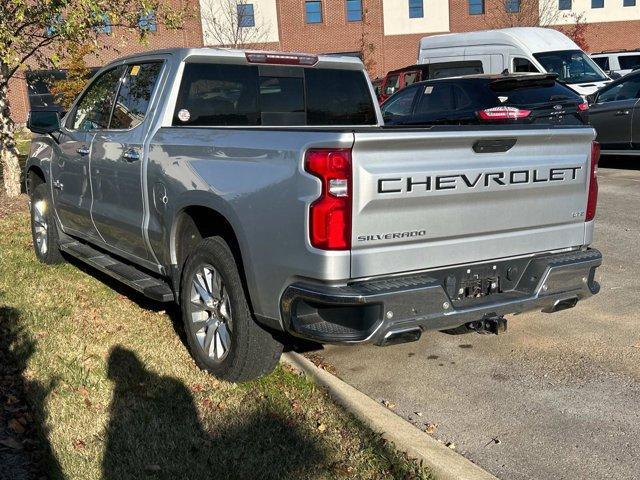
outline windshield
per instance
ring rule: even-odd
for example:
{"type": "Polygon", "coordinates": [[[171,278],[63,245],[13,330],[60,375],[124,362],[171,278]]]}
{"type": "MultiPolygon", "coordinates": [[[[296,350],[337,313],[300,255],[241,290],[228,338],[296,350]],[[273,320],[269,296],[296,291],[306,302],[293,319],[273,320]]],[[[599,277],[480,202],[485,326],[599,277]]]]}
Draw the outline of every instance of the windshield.
{"type": "Polygon", "coordinates": [[[603,81],[608,79],[591,59],[582,50],[569,50],[565,51],[542,52],[533,55],[545,69],[548,73],[557,73],[559,81],[571,84],[598,81],[603,81]]]}

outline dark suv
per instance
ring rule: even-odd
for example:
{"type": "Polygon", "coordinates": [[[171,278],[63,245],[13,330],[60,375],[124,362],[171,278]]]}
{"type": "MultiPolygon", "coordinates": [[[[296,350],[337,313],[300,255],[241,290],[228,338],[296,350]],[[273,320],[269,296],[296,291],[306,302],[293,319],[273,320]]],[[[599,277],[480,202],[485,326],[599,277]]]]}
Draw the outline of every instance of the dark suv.
{"type": "Polygon", "coordinates": [[[570,125],[582,125],[588,123],[587,113],[588,105],[584,99],[572,90],[556,81],[556,76],[547,74],[541,75],[523,74],[525,75],[479,75],[426,81],[413,84],[389,98],[381,107],[386,125],[452,125],[504,123],[570,125]]]}

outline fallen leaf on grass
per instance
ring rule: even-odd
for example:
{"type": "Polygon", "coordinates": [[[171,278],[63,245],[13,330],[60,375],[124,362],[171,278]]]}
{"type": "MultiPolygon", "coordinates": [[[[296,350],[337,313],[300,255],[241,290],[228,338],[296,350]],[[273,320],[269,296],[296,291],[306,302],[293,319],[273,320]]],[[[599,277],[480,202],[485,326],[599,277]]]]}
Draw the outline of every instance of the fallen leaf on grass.
{"type": "Polygon", "coordinates": [[[21,434],[25,432],[25,428],[23,424],[21,423],[16,419],[10,419],[8,423],[9,428],[15,432],[16,433],[21,434]]]}
{"type": "Polygon", "coordinates": [[[325,424],[321,423],[320,423],[317,428],[317,429],[320,433],[324,433],[326,431],[327,427],[325,424]]]}
{"type": "Polygon", "coordinates": [[[6,438],[4,439],[0,439],[0,445],[16,450],[21,450],[23,447],[21,443],[16,440],[12,438],[6,438]]]}
{"type": "Polygon", "coordinates": [[[451,449],[455,449],[456,447],[455,443],[451,442],[447,442],[445,445],[449,448],[451,449]]]}
{"type": "Polygon", "coordinates": [[[77,439],[73,440],[72,444],[75,449],[78,450],[84,449],[86,447],[86,443],[82,440],[80,439],[77,439]]]}
{"type": "Polygon", "coordinates": [[[159,472],[161,471],[161,467],[159,465],[155,464],[148,464],[150,465],[145,465],[145,470],[148,472],[159,472]]]}

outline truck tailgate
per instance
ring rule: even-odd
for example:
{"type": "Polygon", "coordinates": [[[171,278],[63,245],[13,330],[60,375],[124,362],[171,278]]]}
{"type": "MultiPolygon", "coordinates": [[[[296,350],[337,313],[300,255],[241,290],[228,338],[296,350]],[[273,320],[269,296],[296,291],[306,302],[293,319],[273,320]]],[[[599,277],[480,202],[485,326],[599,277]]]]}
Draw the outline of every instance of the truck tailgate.
{"type": "Polygon", "coordinates": [[[596,133],[590,128],[528,129],[446,130],[445,131],[380,129],[374,132],[362,131],[354,133],[353,164],[352,277],[365,277],[491,260],[583,245],[586,231],[584,220],[587,198],[591,145],[596,133]]]}

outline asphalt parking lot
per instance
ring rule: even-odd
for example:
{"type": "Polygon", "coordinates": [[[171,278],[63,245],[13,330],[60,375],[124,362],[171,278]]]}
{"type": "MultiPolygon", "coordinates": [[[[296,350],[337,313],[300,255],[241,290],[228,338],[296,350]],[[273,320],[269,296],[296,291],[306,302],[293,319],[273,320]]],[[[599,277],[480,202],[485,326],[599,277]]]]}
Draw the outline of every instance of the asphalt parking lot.
{"type": "Polygon", "coordinates": [[[454,336],[434,331],[424,335],[419,342],[384,348],[372,346],[344,347],[328,346],[321,354],[343,379],[376,400],[393,403],[396,412],[423,428],[430,423],[436,426],[433,436],[445,442],[453,442],[457,451],[502,479],[636,479],[640,468],[640,281],[640,163],[635,157],[602,160],[600,171],[600,193],[594,246],[602,251],[605,260],[596,277],[602,284],[601,293],[570,310],[550,315],[539,313],[510,317],[508,333],[500,336],[471,334],[454,336]]]}

